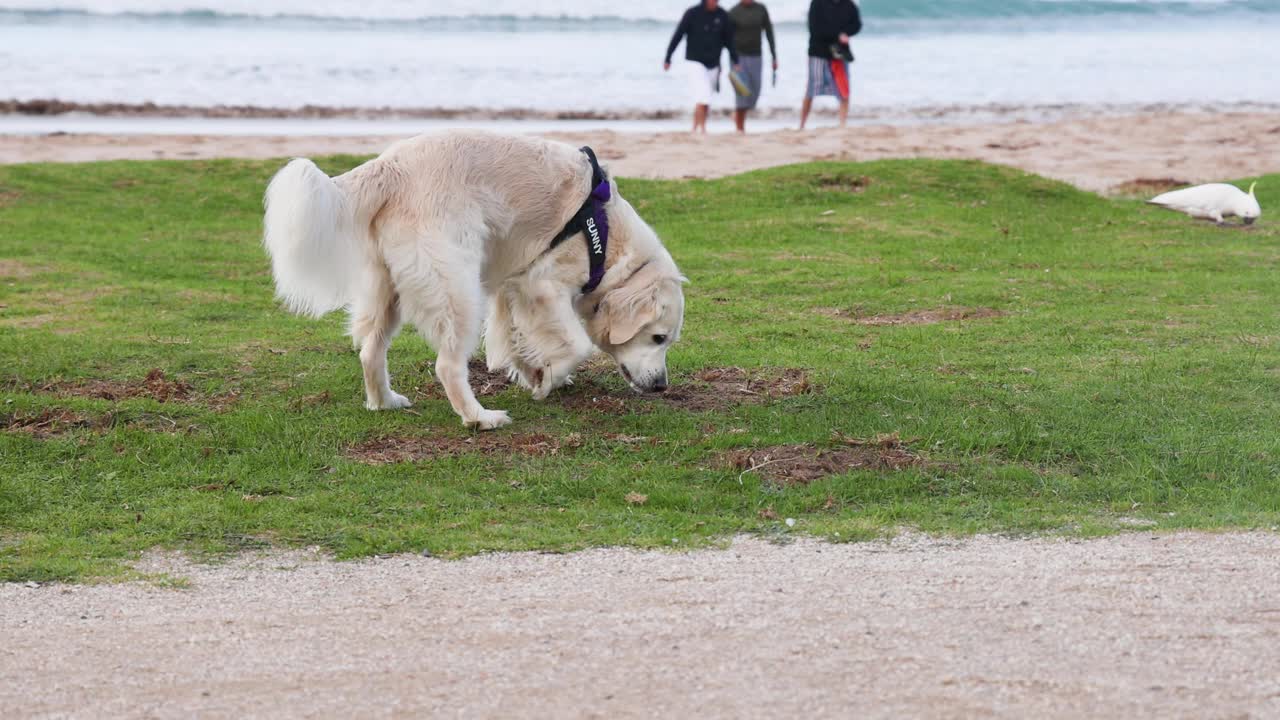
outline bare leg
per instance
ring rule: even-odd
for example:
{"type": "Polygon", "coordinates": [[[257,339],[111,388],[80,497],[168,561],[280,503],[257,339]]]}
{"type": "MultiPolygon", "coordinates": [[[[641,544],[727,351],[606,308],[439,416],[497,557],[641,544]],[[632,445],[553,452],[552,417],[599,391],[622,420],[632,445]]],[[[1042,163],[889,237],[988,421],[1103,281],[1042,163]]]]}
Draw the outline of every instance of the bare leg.
{"type": "Polygon", "coordinates": [[[839,111],[839,125],[841,128],[845,128],[847,124],[847,120],[849,109],[849,101],[847,98],[841,100],[839,111]]]}
{"type": "Polygon", "coordinates": [[[704,104],[700,104],[696,106],[695,115],[695,132],[706,133],[706,128],[709,106],[704,104]]]}
{"type": "Polygon", "coordinates": [[[747,113],[747,110],[743,109],[736,109],[734,114],[736,128],[739,133],[745,133],[745,121],[747,113]]]}
{"type": "Polygon", "coordinates": [[[802,109],[800,121],[800,130],[804,129],[812,107],[812,97],[805,97],[802,102],[802,109]]]}
{"type": "Polygon", "coordinates": [[[390,409],[409,407],[411,403],[407,398],[392,391],[387,366],[387,352],[401,325],[399,300],[385,267],[380,266],[367,270],[372,281],[366,294],[357,300],[357,304],[352,308],[350,333],[360,353],[366,396],[366,407],[371,410],[390,409]]]}

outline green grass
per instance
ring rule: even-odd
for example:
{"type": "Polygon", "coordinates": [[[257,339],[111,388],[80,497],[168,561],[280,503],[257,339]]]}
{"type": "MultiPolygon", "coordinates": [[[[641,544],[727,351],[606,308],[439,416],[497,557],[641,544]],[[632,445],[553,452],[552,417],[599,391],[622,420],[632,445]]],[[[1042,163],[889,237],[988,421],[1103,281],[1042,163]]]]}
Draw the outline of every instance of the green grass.
{"type": "MultiPolygon", "coordinates": [[[[706,367],[806,368],[820,392],[708,413],[675,410],[615,416],[576,411],[510,389],[486,402],[516,418],[508,433],[580,434],[583,448],[557,456],[469,455],[441,461],[370,466],[345,457],[350,444],[382,435],[465,435],[446,402],[418,397],[417,414],[364,411],[359,367],[338,315],[315,322],[289,316],[275,305],[260,237],[261,192],[278,162],[135,162],[0,167],[0,420],[55,409],[76,412],[100,424],[44,438],[0,430],[0,580],[72,579],[123,574],[126,561],[153,546],[214,554],[270,544],[323,546],[343,558],[424,549],[445,557],[499,549],[569,550],[602,545],[695,547],[740,532],[804,532],[841,540],[879,535],[907,525],[931,532],[1104,533],[1136,518],[1167,528],[1253,528],[1280,524],[1280,335],[1277,324],[1280,231],[1265,219],[1250,231],[1224,230],[1127,200],[1107,199],[1014,170],[975,163],[912,161],[794,166],[715,181],[622,181],[622,190],[660,233],[691,280],[684,340],[669,356],[675,383],[706,367]],[[899,472],[856,472],[783,489],[715,462],[724,449],[830,440],[834,430],[857,438],[897,432],[931,463],[899,472]],[[67,397],[39,389],[55,382],[140,379],[153,367],[191,384],[204,397],[240,393],[229,405],[67,397]],[[994,308],[1002,317],[928,325],[866,327],[848,317],[942,307],[994,308]],[[657,445],[610,442],[611,432],[663,438],[657,445]],[[863,175],[870,181],[860,193],[847,189],[863,175]],[[641,506],[625,501],[632,492],[649,496],[641,506]]],[[[409,332],[391,349],[392,378],[401,392],[429,386],[430,348],[409,332]]],[[[321,163],[331,173],[353,166],[360,158],[335,156],[321,163]]]]}

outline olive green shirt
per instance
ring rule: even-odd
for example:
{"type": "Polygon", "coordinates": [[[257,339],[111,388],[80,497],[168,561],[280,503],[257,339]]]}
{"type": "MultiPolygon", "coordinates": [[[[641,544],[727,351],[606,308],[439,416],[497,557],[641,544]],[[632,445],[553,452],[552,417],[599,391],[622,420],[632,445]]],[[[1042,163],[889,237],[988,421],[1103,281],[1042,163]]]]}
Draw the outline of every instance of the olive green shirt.
{"type": "Polygon", "coordinates": [[[766,6],[759,2],[748,4],[738,3],[728,13],[735,26],[735,41],[736,49],[739,54],[757,56],[762,55],[761,31],[767,36],[772,57],[776,60],[777,55],[773,28],[766,6]]]}

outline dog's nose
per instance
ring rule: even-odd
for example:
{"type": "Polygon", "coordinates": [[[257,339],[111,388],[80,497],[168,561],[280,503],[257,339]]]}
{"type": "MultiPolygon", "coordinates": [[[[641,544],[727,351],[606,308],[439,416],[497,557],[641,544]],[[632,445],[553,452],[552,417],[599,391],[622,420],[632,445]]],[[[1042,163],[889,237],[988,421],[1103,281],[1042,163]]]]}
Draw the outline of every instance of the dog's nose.
{"type": "Polygon", "coordinates": [[[665,392],[668,388],[667,378],[663,377],[656,380],[651,387],[651,391],[660,393],[665,392]]]}

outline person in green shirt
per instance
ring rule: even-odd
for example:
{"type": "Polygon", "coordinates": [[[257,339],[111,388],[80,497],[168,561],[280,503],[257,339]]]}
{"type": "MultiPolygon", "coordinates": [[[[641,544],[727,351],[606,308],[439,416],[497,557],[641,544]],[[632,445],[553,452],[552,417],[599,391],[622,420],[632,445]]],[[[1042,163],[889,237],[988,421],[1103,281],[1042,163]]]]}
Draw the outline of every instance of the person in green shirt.
{"type": "Polygon", "coordinates": [[[743,80],[749,94],[736,96],[735,122],[738,133],[745,133],[745,122],[748,112],[756,107],[763,82],[763,67],[761,33],[767,37],[772,58],[772,67],[775,74],[778,68],[775,38],[772,23],[765,5],[755,0],[741,0],[728,13],[733,22],[735,46],[740,59],[739,77],[743,80]]]}

